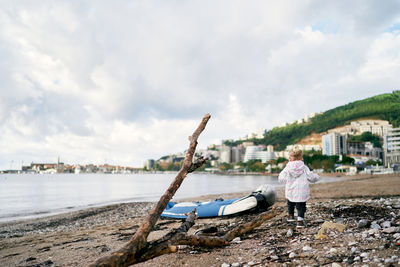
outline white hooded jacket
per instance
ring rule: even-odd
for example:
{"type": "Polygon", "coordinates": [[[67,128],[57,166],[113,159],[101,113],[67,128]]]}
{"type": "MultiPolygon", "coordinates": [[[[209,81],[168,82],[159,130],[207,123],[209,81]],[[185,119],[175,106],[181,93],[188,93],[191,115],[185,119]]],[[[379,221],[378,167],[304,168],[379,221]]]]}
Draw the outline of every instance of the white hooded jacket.
{"type": "Polygon", "coordinates": [[[314,183],[319,180],[319,176],[311,171],[309,169],[304,163],[303,161],[299,160],[297,161],[290,161],[282,171],[279,175],[278,180],[286,184],[285,189],[285,196],[289,201],[294,202],[306,202],[310,197],[310,188],[309,184],[314,183]]]}

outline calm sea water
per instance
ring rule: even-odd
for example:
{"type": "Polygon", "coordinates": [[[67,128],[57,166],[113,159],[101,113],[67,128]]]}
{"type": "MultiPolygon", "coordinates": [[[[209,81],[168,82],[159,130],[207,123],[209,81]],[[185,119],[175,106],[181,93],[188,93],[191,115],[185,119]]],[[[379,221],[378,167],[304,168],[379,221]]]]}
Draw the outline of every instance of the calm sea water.
{"type": "MultiPolygon", "coordinates": [[[[177,174],[166,174],[50,174],[0,174],[0,221],[4,221],[45,216],[89,207],[115,203],[149,201],[158,201],[177,174]]],[[[233,176],[206,174],[189,174],[175,195],[174,200],[204,195],[234,192],[251,191],[264,184],[279,186],[276,177],[252,175],[244,176],[233,176]]]]}

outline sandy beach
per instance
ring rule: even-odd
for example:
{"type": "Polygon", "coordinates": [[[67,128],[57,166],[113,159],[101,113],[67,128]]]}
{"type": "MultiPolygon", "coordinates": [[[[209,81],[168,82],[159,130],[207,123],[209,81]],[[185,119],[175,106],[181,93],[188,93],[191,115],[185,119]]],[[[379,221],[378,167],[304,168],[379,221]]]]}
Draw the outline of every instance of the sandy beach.
{"type": "MultiPolygon", "coordinates": [[[[283,189],[278,189],[278,199],[275,205],[279,214],[250,233],[235,240],[229,246],[222,248],[204,248],[181,246],[177,253],[162,256],[136,266],[327,266],[399,266],[400,246],[400,174],[372,176],[342,176],[338,182],[330,183],[319,183],[312,186],[311,200],[307,204],[307,216],[308,228],[298,230],[293,224],[286,222],[286,210],[283,189]],[[344,233],[330,228],[326,232],[326,239],[317,239],[315,236],[323,223],[328,221],[345,225],[344,233]]],[[[132,236],[155,203],[143,202],[112,205],[41,218],[0,224],[0,266],[86,266],[97,259],[123,246],[132,236]]],[[[199,219],[189,232],[191,234],[200,229],[216,226],[220,232],[254,218],[253,214],[227,218],[199,219]]],[[[159,220],[149,239],[154,240],[166,234],[170,229],[178,227],[181,222],[173,220],[159,220]]],[[[228,198],[242,196],[250,192],[240,192],[223,195],[212,195],[196,198],[196,200],[212,200],[219,197],[228,198]]]]}

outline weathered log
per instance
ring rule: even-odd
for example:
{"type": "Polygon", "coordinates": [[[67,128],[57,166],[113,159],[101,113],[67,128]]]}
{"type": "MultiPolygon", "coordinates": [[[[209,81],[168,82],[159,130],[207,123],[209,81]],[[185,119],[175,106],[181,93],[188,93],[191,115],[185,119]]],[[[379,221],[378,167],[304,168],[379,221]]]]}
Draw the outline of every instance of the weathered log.
{"type": "Polygon", "coordinates": [[[201,236],[193,235],[185,235],[187,236],[178,237],[177,235],[176,239],[175,237],[177,244],[182,245],[203,246],[204,247],[218,247],[225,246],[229,245],[229,242],[220,237],[201,236]]]}
{"type": "Polygon", "coordinates": [[[259,226],[264,222],[276,216],[277,212],[277,211],[273,206],[272,210],[264,212],[255,217],[252,221],[248,222],[249,223],[242,224],[233,229],[224,235],[223,239],[227,241],[231,241],[236,237],[241,236],[259,226]]]}
{"type": "Polygon", "coordinates": [[[198,246],[213,247],[219,247],[229,245],[229,242],[233,240],[235,237],[244,235],[244,234],[249,232],[258,227],[263,223],[268,220],[276,216],[277,212],[275,208],[271,210],[258,215],[251,221],[247,223],[238,226],[227,233],[222,237],[199,236],[195,235],[186,235],[185,232],[181,232],[170,237],[168,241],[169,245],[177,245],[175,244],[184,245],[198,246]]]}
{"type": "MultiPolygon", "coordinates": [[[[222,237],[199,236],[195,235],[186,235],[187,230],[183,231],[173,231],[168,234],[162,238],[162,242],[151,244],[155,247],[163,242],[168,241],[168,245],[190,245],[194,246],[217,247],[229,245],[229,242],[233,240],[235,237],[244,235],[244,234],[249,232],[258,227],[264,222],[276,216],[277,212],[275,208],[271,210],[258,215],[251,221],[247,223],[239,225],[227,233],[222,237]]],[[[194,224],[190,224],[190,228],[191,226],[194,224]]]]}
{"type": "Polygon", "coordinates": [[[146,247],[136,253],[134,258],[131,264],[133,264],[146,261],[165,254],[174,253],[178,251],[178,245],[185,245],[207,247],[220,247],[227,246],[234,237],[242,235],[250,231],[259,226],[264,222],[274,217],[277,213],[274,207],[272,210],[261,214],[257,216],[250,222],[237,227],[228,232],[225,236],[221,237],[200,236],[194,235],[186,235],[187,231],[194,225],[194,221],[196,217],[194,210],[189,214],[185,222],[183,222],[179,228],[173,230],[163,237],[161,239],[148,243],[146,247]]]}
{"type": "Polygon", "coordinates": [[[101,258],[89,266],[130,266],[135,260],[135,254],[147,246],[147,238],[149,234],[153,229],[161,214],[180,186],[186,176],[189,172],[189,170],[193,171],[193,158],[197,144],[197,140],[199,136],[205,128],[206,125],[211,116],[207,114],[203,117],[202,121],[194,132],[189,138],[190,144],[188,149],[182,166],[174,180],[143,223],[141,225],[128,244],[117,251],[108,256],[101,258]]]}

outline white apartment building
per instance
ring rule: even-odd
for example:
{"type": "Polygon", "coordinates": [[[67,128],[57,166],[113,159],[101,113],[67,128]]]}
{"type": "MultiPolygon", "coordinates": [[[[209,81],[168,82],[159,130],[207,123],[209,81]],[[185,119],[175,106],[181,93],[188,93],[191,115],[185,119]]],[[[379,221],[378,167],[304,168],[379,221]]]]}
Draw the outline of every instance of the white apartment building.
{"type": "Polygon", "coordinates": [[[373,134],[378,135],[383,137],[383,136],[387,134],[388,130],[392,129],[392,125],[387,121],[383,120],[359,120],[361,121],[357,121],[351,122],[351,125],[359,128],[360,135],[361,134],[365,132],[370,132],[373,134]]]}
{"type": "Polygon", "coordinates": [[[144,162],[144,167],[148,170],[152,169],[154,167],[155,161],[154,159],[149,159],[144,162]]]}
{"type": "Polygon", "coordinates": [[[262,150],[263,149],[259,146],[247,146],[244,158],[244,162],[246,162],[250,160],[257,159],[258,159],[258,152],[261,152],[262,150]]]}
{"type": "Polygon", "coordinates": [[[292,150],[295,146],[298,146],[301,150],[306,151],[313,151],[311,150],[317,151],[321,151],[322,149],[320,145],[304,145],[297,144],[293,145],[288,145],[285,150],[288,151],[292,150]]]}
{"type": "Polygon", "coordinates": [[[308,122],[309,120],[317,115],[317,113],[312,113],[310,114],[305,116],[303,120],[305,121],[303,122],[308,122]]]}
{"type": "Polygon", "coordinates": [[[250,160],[261,160],[262,163],[265,163],[272,159],[275,159],[275,154],[273,151],[271,152],[261,150],[264,148],[261,146],[248,146],[247,145],[245,154],[244,159],[243,161],[246,162],[250,160]]]}
{"type": "Polygon", "coordinates": [[[391,128],[384,137],[384,162],[385,166],[390,166],[393,164],[400,164],[400,128],[391,128]]]}
{"type": "Polygon", "coordinates": [[[245,147],[243,145],[239,145],[236,147],[232,147],[231,152],[231,162],[233,163],[242,162],[244,158],[245,152],[245,147]]]}
{"type": "Polygon", "coordinates": [[[232,162],[232,158],[231,154],[232,150],[230,146],[222,145],[219,150],[220,155],[219,157],[219,161],[222,163],[230,163],[232,162]]]}
{"type": "Polygon", "coordinates": [[[386,135],[389,130],[392,129],[392,126],[388,121],[384,120],[360,120],[356,121],[353,121],[348,125],[329,130],[328,133],[350,134],[351,135],[359,135],[365,132],[370,132],[375,135],[382,136],[386,135]]]}
{"type": "Polygon", "coordinates": [[[348,136],[337,133],[333,132],[322,136],[322,151],[324,155],[329,155],[327,156],[346,154],[347,152],[347,137],[348,136]]]}

